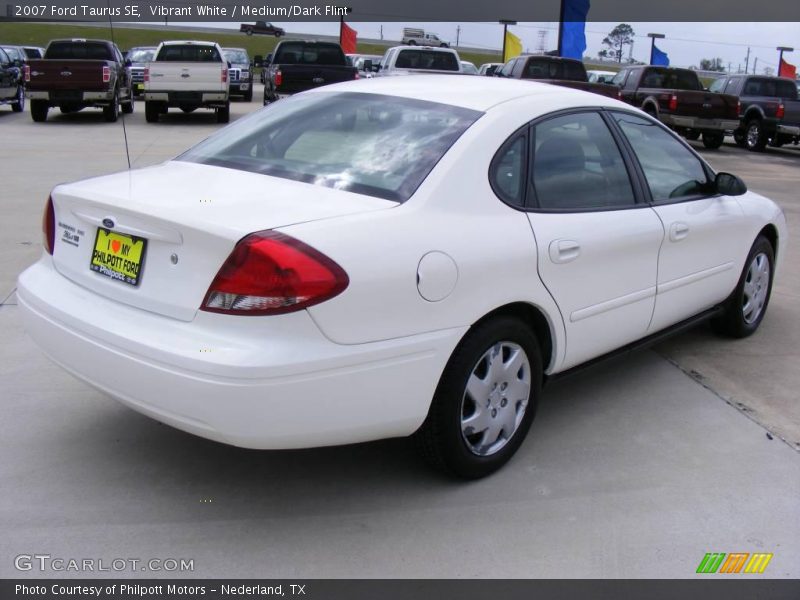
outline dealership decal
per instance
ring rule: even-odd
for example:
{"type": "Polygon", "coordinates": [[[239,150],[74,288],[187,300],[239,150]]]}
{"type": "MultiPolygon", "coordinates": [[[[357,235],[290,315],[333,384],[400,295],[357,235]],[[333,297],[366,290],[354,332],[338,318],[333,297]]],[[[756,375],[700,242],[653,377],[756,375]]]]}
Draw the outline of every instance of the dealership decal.
{"type": "Polygon", "coordinates": [[[81,237],[85,235],[85,232],[71,225],[59,221],[58,225],[62,230],[61,242],[77,247],[80,245],[81,237]]]}

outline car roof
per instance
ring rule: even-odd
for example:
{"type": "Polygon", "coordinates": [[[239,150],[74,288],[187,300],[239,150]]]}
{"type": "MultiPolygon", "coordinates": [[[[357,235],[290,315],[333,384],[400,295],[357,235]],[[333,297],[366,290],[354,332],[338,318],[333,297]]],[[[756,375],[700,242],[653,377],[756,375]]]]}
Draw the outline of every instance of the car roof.
{"type": "Polygon", "coordinates": [[[559,95],[565,99],[565,107],[576,106],[598,106],[631,107],[616,100],[589,92],[527,80],[520,80],[501,78],[478,78],[455,73],[451,74],[427,74],[379,77],[329,85],[311,90],[304,93],[347,92],[357,92],[379,94],[430,101],[484,112],[499,104],[522,97],[532,98],[559,95]]]}

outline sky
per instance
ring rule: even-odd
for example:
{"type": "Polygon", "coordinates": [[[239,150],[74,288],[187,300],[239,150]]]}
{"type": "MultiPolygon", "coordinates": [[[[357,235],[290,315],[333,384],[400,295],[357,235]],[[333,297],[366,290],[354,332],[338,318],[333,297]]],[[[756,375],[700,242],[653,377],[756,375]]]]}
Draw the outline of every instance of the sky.
{"type": "MultiPolygon", "coordinates": [[[[800,64],[800,23],[630,23],[636,35],[633,48],[633,57],[644,62],[649,62],[650,42],[647,33],[664,33],[667,39],[657,41],[658,47],[669,55],[672,66],[697,66],[702,58],[721,58],[726,68],[730,62],[733,71],[745,66],[748,45],[750,49],[749,69],[751,73],[756,57],[759,74],[765,66],[777,70],[778,56],[777,46],[796,47],[796,52],[785,54],[785,59],[794,64],[800,64]]],[[[402,28],[406,26],[419,27],[435,33],[454,44],[460,27],[459,45],[499,50],[502,43],[502,26],[495,23],[399,23],[355,22],[350,25],[358,31],[359,38],[381,38],[381,26],[385,40],[400,40],[402,28]]],[[[539,31],[545,31],[547,49],[556,49],[558,23],[521,23],[508,29],[521,38],[526,51],[535,52],[539,46],[539,31]]],[[[279,22],[274,22],[289,32],[298,33],[338,35],[338,22],[279,22]]],[[[589,22],[586,27],[587,55],[595,57],[602,48],[602,40],[618,23],[589,22]]],[[[238,23],[218,23],[219,26],[238,27],[238,23]]]]}

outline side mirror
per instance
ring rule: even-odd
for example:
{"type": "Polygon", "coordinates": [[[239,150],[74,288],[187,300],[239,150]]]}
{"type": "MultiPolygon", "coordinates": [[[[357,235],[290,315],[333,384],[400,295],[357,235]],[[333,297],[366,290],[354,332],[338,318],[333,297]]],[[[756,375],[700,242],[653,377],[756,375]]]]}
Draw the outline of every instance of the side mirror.
{"type": "Polygon", "coordinates": [[[273,58],[273,54],[271,53],[270,52],[264,60],[264,65],[268,65],[272,63],[273,58]]]}
{"type": "Polygon", "coordinates": [[[728,196],[739,196],[745,194],[747,191],[747,186],[740,178],[732,174],[724,172],[721,172],[716,175],[715,182],[716,191],[720,194],[728,196]]]}
{"type": "Polygon", "coordinates": [[[230,69],[232,67],[232,63],[230,61],[226,61],[227,67],[230,69]]]}
{"type": "Polygon", "coordinates": [[[362,69],[365,71],[372,71],[373,69],[373,63],[371,59],[365,59],[362,65],[362,69]]]}
{"type": "Polygon", "coordinates": [[[124,65],[127,67],[131,67],[132,65],[132,61],[129,59],[125,59],[124,65]]]}

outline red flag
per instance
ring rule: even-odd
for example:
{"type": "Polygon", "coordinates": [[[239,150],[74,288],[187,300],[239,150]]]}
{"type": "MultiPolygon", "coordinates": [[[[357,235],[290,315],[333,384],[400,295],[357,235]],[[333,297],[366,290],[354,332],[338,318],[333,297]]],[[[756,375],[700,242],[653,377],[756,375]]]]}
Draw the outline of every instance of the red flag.
{"type": "Polygon", "coordinates": [[[353,54],[357,52],[357,31],[348,26],[344,21],[342,21],[340,31],[340,44],[345,54],[353,54]]]}
{"type": "Polygon", "coordinates": [[[796,66],[789,63],[785,60],[781,58],[779,69],[779,76],[788,78],[795,79],[797,75],[796,66]]]}

